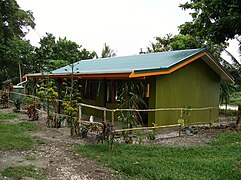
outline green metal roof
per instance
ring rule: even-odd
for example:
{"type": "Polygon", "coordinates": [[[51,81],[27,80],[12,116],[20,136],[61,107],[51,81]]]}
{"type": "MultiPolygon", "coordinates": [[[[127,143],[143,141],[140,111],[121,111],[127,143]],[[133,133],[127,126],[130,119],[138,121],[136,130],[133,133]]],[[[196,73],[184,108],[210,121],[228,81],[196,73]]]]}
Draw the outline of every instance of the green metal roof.
{"type": "MultiPolygon", "coordinates": [[[[106,78],[134,78],[172,73],[174,71],[188,64],[195,60],[200,58],[208,64],[223,80],[227,80],[229,82],[233,82],[232,78],[229,74],[215,58],[204,48],[198,49],[192,49],[172,51],[156,53],[144,54],[130,56],[105,58],[86,60],[82,60],[74,64],[73,73],[74,76],[78,77],[93,78],[97,77],[106,78]]],[[[47,75],[52,78],[69,76],[72,71],[72,69],[70,65],[60,68],[49,73],[44,73],[45,77],[47,75]]],[[[26,74],[25,77],[36,78],[41,78],[43,75],[43,73],[36,73],[34,74],[26,74]]]]}
{"type": "MultiPolygon", "coordinates": [[[[195,49],[181,50],[164,52],[156,53],[144,54],[128,56],[104,58],[87,60],[82,60],[74,64],[74,74],[91,74],[126,73],[130,73],[133,71],[136,73],[145,71],[158,69],[158,70],[171,68],[176,65],[206,50],[202,48],[200,49],[195,49]]],[[[63,67],[56,70],[52,71],[52,74],[64,74],[72,72],[70,65],[63,67]]]]}

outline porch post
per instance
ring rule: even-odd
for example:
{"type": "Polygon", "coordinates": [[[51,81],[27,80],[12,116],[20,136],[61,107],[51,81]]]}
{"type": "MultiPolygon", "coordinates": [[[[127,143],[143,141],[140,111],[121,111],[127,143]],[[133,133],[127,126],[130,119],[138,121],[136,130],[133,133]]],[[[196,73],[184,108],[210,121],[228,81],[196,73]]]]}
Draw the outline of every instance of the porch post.
{"type": "MultiPolygon", "coordinates": [[[[104,89],[104,106],[106,109],[106,103],[107,94],[106,90],[107,92],[106,78],[103,79],[104,89]]],[[[102,117],[105,123],[106,123],[106,118],[107,120],[106,115],[106,111],[104,111],[102,115],[102,117]]]]}

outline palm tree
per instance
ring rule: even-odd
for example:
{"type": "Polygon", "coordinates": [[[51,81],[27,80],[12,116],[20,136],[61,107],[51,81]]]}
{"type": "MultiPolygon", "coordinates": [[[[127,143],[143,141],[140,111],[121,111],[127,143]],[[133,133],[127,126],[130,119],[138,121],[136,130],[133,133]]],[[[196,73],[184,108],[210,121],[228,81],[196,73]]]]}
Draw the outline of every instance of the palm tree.
{"type": "Polygon", "coordinates": [[[116,56],[116,54],[115,50],[111,49],[110,46],[105,43],[103,49],[102,50],[101,57],[103,58],[112,57],[116,56]]]}

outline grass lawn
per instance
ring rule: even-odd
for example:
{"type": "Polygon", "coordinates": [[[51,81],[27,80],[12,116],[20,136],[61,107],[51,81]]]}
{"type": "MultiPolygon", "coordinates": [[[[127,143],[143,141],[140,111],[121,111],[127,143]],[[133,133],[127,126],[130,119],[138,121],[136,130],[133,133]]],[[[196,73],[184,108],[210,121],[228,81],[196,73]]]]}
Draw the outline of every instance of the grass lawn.
{"type": "Polygon", "coordinates": [[[225,133],[227,134],[222,134],[216,137],[217,141],[210,143],[210,146],[186,148],[176,147],[167,147],[155,145],[137,145],[115,144],[112,151],[107,150],[107,144],[84,145],[84,146],[79,145],[75,147],[75,151],[84,156],[90,158],[110,167],[111,168],[133,179],[241,179],[241,133],[225,133]]]}
{"type": "MultiPolygon", "coordinates": [[[[0,149],[4,149],[6,150],[10,149],[23,150],[27,150],[32,149],[32,148],[40,142],[36,139],[32,138],[27,135],[26,134],[27,131],[34,131],[38,129],[38,127],[34,124],[30,122],[10,123],[0,121],[0,149]]],[[[12,113],[8,114],[2,114],[0,115],[0,119],[7,117],[7,119],[11,119],[8,117],[13,117],[18,116],[12,113]]]]}
{"type": "Polygon", "coordinates": [[[18,166],[10,167],[6,169],[2,172],[2,175],[8,177],[13,177],[17,179],[22,179],[22,177],[31,177],[37,180],[42,180],[43,178],[43,176],[39,173],[38,172],[35,166],[31,165],[28,165],[24,166],[18,166]]]}
{"type": "Polygon", "coordinates": [[[18,114],[14,113],[1,113],[0,116],[0,120],[11,119],[17,118],[18,116],[18,114]]]}

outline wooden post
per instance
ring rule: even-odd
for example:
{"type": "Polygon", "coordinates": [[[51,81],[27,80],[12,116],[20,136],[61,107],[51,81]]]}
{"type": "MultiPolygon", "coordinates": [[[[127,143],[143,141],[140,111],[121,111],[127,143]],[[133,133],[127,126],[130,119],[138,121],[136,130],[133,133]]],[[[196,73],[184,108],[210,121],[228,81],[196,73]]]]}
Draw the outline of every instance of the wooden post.
{"type": "Polygon", "coordinates": [[[106,110],[104,110],[104,123],[105,125],[107,121],[106,114],[106,110]]]}
{"type": "Polygon", "coordinates": [[[236,122],[237,126],[240,122],[241,112],[241,105],[238,105],[237,119],[236,122]]]}
{"type": "Polygon", "coordinates": [[[57,81],[58,87],[58,100],[57,107],[58,105],[57,110],[58,114],[61,114],[61,105],[60,100],[62,99],[61,94],[61,80],[59,77],[57,81]]]}
{"type": "Polygon", "coordinates": [[[181,137],[181,131],[182,127],[183,126],[179,125],[179,137],[181,137]]]}
{"type": "Polygon", "coordinates": [[[114,126],[114,111],[112,111],[112,117],[111,130],[113,130],[114,126]]]}
{"type": "Polygon", "coordinates": [[[110,146],[111,150],[113,150],[113,146],[114,134],[113,132],[114,128],[114,111],[112,111],[112,117],[111,128],[110,141],[110,146]]]}
{"type": "Polygon", "coordinates": [[[212,123],[211,121],[212,117],[211,119],[212,115],[212,109],[210,107],[209,112],[209,120],[210,130],[211,132],[212,123]]]}
{"type": "Polygon", "coordinates": [[[83,106],[79,105],[79,123],[81,123],[82,119],[82,107],[83,106]]]}

